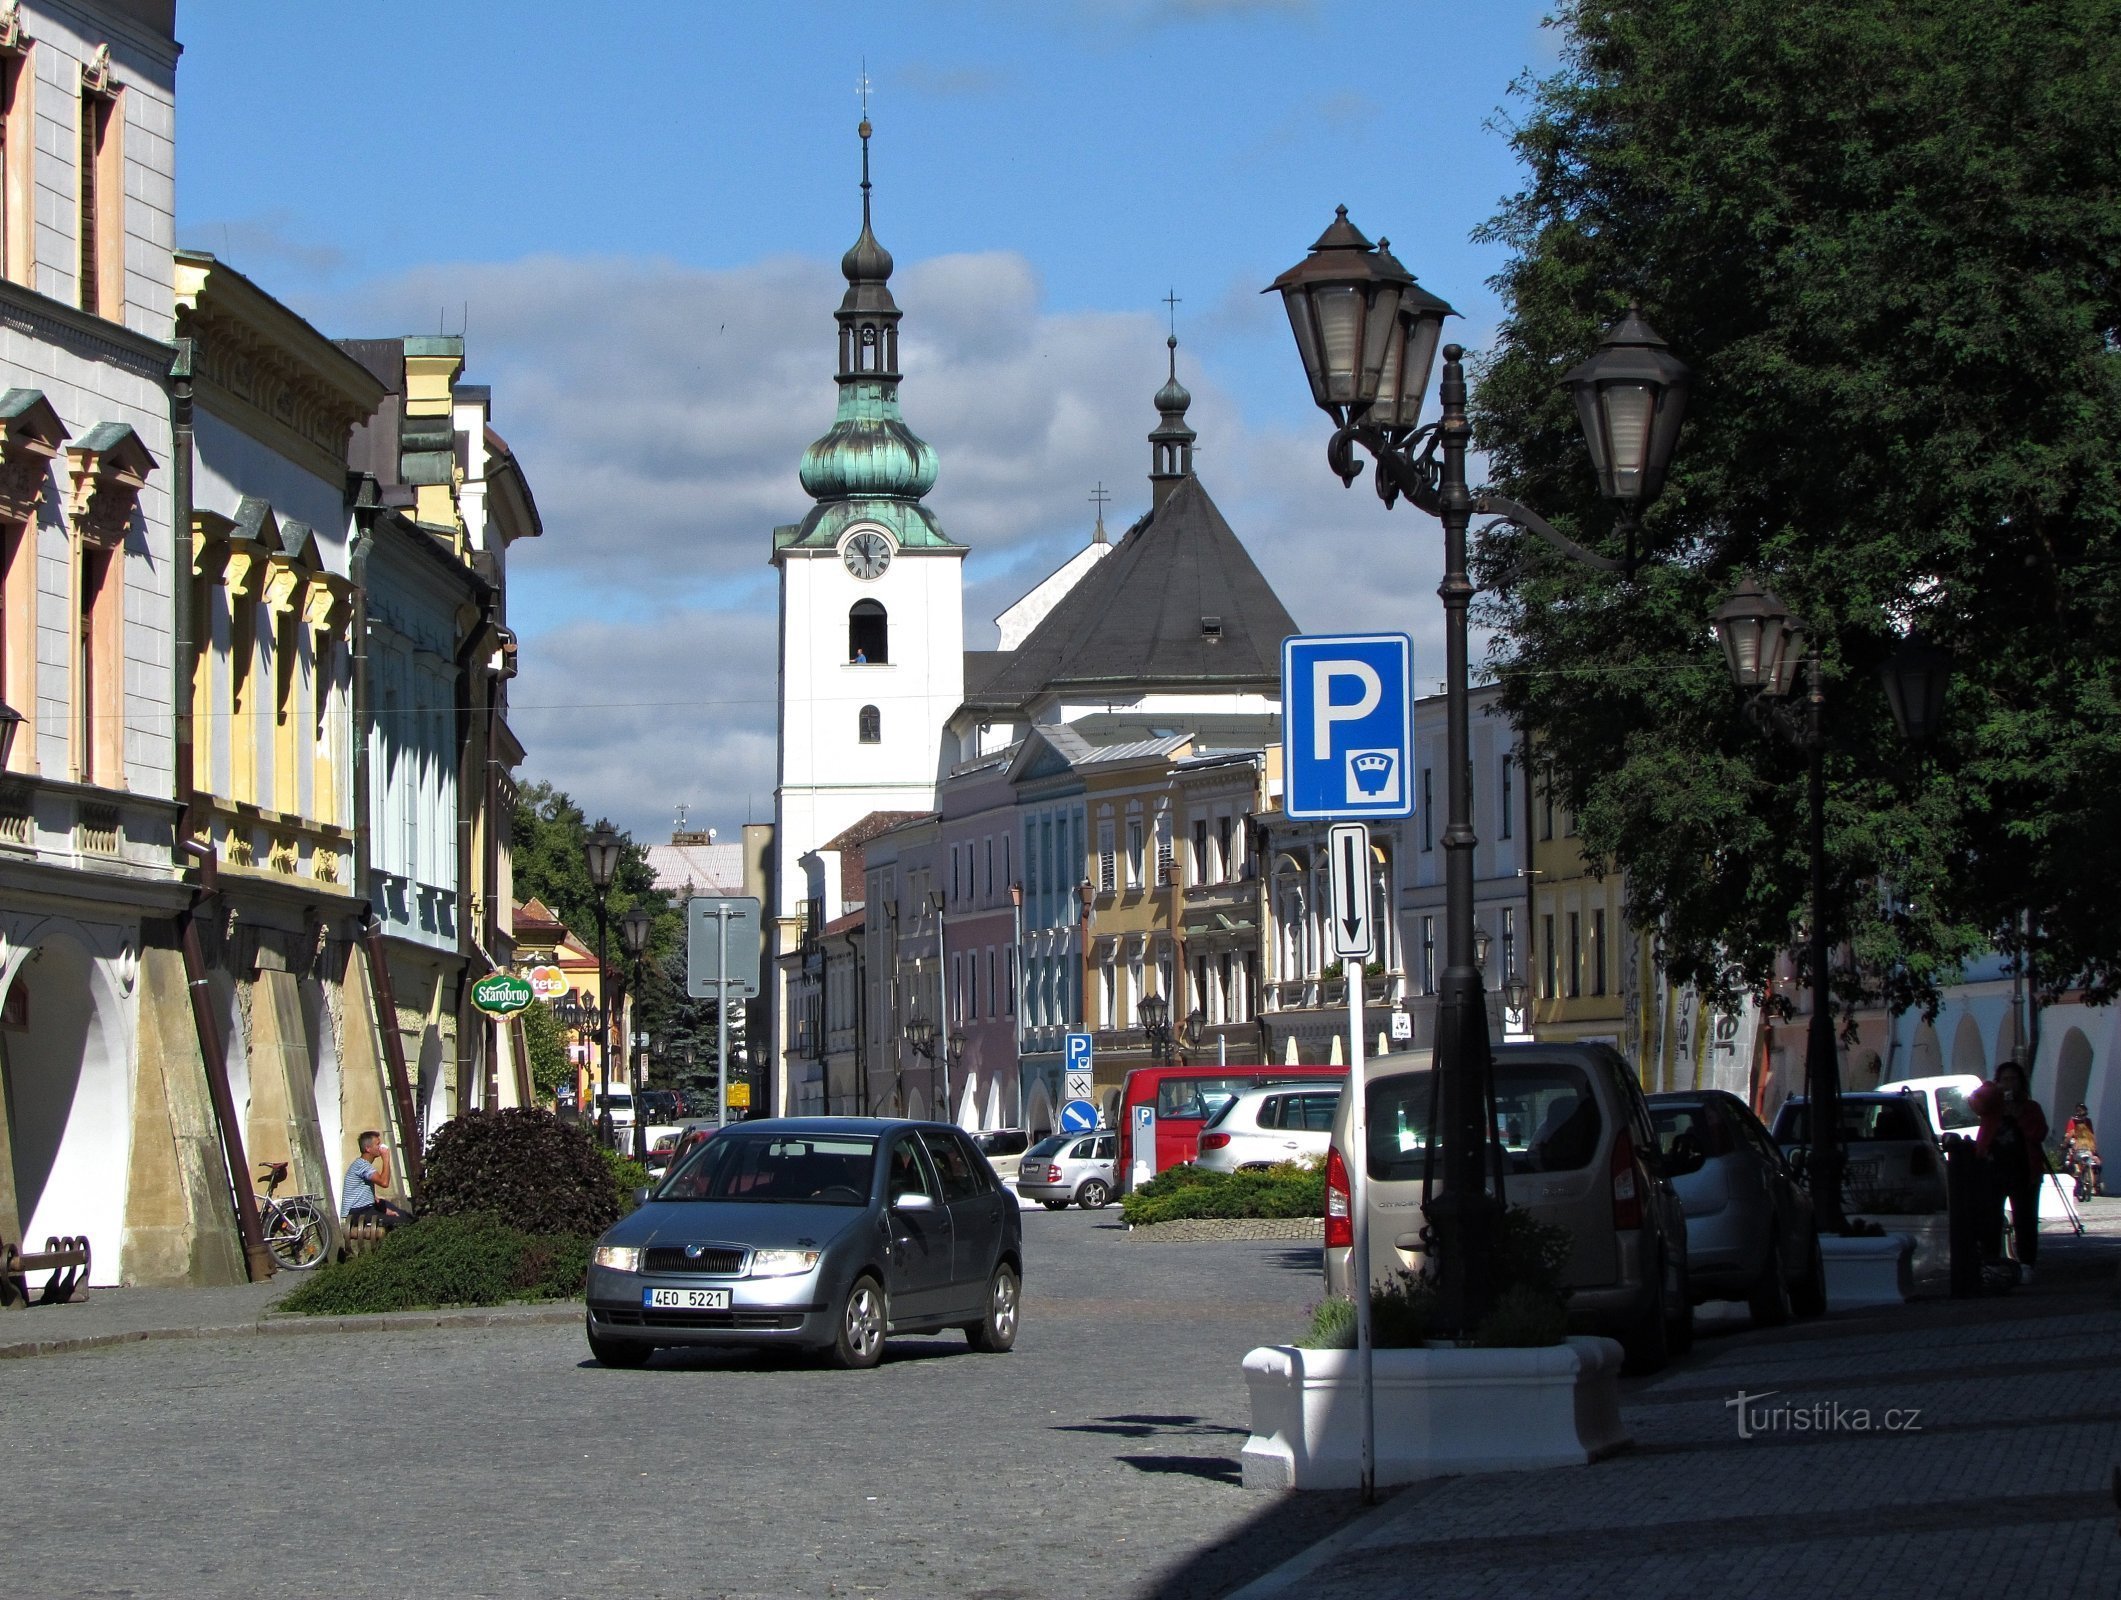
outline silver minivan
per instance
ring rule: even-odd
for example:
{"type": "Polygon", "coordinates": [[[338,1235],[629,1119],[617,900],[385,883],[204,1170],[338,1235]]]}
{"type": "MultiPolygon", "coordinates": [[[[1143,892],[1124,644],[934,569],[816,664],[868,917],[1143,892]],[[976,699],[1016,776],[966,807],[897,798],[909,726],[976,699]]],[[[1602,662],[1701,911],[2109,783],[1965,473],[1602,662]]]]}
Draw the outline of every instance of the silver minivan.
{"type": "MultiPolygon", "coordinates": [[[[1655,1370],[1690,1344],[1692,1327],[1684,1210],[1671,1184],[1639,1082],[1621,1055],[1603,1044],[1527,1044],[1494,1047],[1496,1122],[1507,1164],[1504,1187],[1508,1204],[1569,1232],[1575,1244],[1563,1274],[1572,1329],[1620,1339],[1635,1371],[1655,1370]]],[[[1422,1192],[1432,1091],[1431,1054],[1425,1050],[1384,1055],[1365,1063],[1370,1227],[1370,1275],[1375,1283],[1421,1266],[1422,1192]]],[[[1351,1280],[1347,1132],[1352,1098],[1341,1097],[1327,1160],[1326,1283],[1329,1294],[1345,1295],[1351,1280]]]]}

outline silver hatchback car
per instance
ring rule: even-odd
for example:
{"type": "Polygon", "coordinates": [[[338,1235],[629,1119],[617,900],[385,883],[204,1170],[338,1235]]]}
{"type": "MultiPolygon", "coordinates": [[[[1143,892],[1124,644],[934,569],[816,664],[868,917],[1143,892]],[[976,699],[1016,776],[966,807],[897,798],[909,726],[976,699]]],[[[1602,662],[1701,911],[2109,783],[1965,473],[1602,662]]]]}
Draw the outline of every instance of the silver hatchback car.
{"type": "Polygon", "coordinates": [[[1761,1123],[1738,1097],[1722,1091],[1673,1091],[1647,1097],[1670,1177],[1687,1214],[1689,1284],[1694,1300],[1745,1299],[1758,1325],[1780,1325],[1792,1317],[1823,1314],[1827,1299],[1822,1255],[1811,1196],[1761,1123]]]}
{"type": "Polygon", "coordinates": [[[962,1329],[975,1350],[1006,1352],[1016,1338],[1023,1257],[1020,1209],[964,1132],[950,1125],[856,1118],[801,1118],[746,1122],[723,1129],[685,1155],[639,1208],[607,1231],[594,1248],[587,1284],[587,1336],[592,1355],[606,1366],[638,1367],[660,1347],[781,1344],[824,1350],[841,1367],[874,1367],[888,1335],[962,1329]]]}
{"type": "Polygon", "coordinates": [[[1024,1199],[1040,1201],[1047,1209],[1060,1210],[1073,1203],[1088,1211],[1109,1205],[1113,1192],[1113,1169],[1116,1156],[1116,1134],[1107,1131],[1084,1134],[1050,1136],[1024,1153],[1018,1173],[1018,1192],[1024,1199]]]}

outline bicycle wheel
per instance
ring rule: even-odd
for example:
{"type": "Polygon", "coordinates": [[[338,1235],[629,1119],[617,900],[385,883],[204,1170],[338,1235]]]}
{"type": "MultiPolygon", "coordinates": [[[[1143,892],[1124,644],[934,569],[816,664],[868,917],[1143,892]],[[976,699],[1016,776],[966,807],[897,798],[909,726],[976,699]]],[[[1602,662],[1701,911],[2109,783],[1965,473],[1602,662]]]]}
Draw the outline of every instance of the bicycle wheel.
{"type": "Polygon", "coordinates": [[[287,1200],[270,1202],[262,1209],[261,1220],[266,1244],[278,1265],[289,1270],[309,1270],[325,1260],[329,1252],[328,1224],[324,1214],[309,1198],[297,1196],[287,1200]]]}

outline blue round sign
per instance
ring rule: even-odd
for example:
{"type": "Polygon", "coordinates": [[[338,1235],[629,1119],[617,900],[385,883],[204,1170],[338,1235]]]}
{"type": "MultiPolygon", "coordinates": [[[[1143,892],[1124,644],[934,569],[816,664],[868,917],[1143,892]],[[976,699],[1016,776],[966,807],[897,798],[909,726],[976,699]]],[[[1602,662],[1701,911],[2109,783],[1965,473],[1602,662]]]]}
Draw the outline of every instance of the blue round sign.
{"type": "Polygon", "coordinates": [[[1089,1101],[1078,1099],[1066,1102],[1060,1112],[1061,1129],[1067,1133],[1081,1133],[1093,1131],[1098,1125],[1098,1113],[1096,1107],[1089,1101]]]}

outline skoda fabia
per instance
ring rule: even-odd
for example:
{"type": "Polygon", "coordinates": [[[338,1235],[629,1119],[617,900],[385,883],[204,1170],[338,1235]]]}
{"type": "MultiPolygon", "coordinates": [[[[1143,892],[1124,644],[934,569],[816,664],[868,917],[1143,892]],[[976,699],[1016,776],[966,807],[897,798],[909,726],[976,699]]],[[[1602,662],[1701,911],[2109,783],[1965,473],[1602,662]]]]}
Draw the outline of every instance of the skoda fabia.
{"type": "Polygon", "coordinates": [[[588,1342],[595,1359],[608,1366],[640,1366],[660,1347],[784,1345],[819,1349],[844,1368],[874,1367],[889,1335],[962,1329],[974,1349],[999,1353],[1012,1347],[1018,1323],[1022,1265],[1020,1208],[967,1135],[954,1126],[874,1119],[798,1118],[732,1124],[689,1152],[640,1206],[597,1241],[588,1277],[588,1342]]]}

